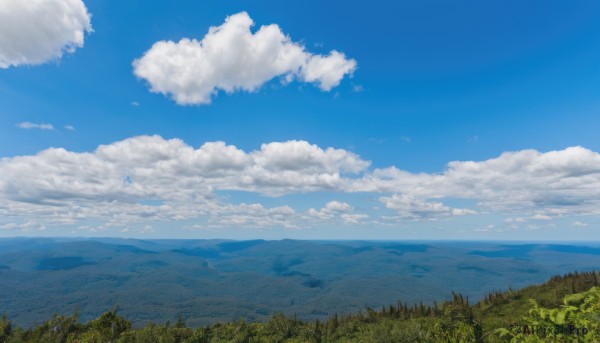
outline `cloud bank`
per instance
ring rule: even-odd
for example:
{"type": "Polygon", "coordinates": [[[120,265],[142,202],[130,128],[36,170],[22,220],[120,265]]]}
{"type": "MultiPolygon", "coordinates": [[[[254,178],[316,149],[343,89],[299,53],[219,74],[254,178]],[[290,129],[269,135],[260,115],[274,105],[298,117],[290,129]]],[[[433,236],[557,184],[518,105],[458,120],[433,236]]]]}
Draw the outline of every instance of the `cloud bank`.
{"type": "Polygon", "coordinates": [[[72,53],[78,48],[83,47],[85,34],[92,31],[90,16],[84,3],[80,0],[2,0],[0,4],[0,68],[8,68],[12,66],[43,64],[50,61],[60,59],[64,53],[72,53]]]}
{"type": "Polygon", "coordinates": [[[257,90],[266,82],[277,77],[283,77],[286,83],[295,80],[316,84],[322,91],[328,91],[337,86],[345,76],[353,73],[356,68],[356,60],[348,59],[343,53],[333,50],[327,55],[317,55],[306,51],[303,45],[294,42],[275,24],[261,26],[254,34],[250,28],[255,24],[245,11],[226,18],[221,26],[211,27],[206,35],[200,40],[185,38],[178,42],[168,41],[158,41],[141,57],[133,62],[134,74],[139,78],[147,81],[151,91],[169,96],[179,105],[210,104],[212,96],[220,90],[230,93],[241,91],[253,92],[257,90]]]}
{"type": "Polygon", "coordinates": [[[505,222],[514,225],[533,220],[540,222],[567,216],[600,214],[600,154],[582,147],[546,152],[527,150],[503,153],[498,157],[482,161],[452,161],[442,173],[411,173],[394,167],[370,169],[370,162],[347,150],[321,147],[304,141],[273,142],[262,144],[259,150],[245,151],[223,142],[208,142],[195,149],[178,139],[165,139],[159,136],[139,136],[97,147],[94,152],[74,152],[59,148],[46,149],[35,155],[0,158],[0,218],[2,227],[50,227],[54,225],[74,225],[92,219],[102,223],[100,227],[109,228],[153,221],[181,221],[205,218],[205,227],[239,226],[300,228],[323,222],[360,223],[376,223],[379,217],[399,221],[438,220],[446,218],[492,213],[510,216],[505,222]],[[332,200],[319,209],[311,208],[304,212],[285,205],[269,208],[257,203],[231,204],[220,196],[220,191],[241,191],[274,197],[287,194],[326,192],[335,196],[351,193],[369,193],[385,208],[366,212],[344,201],[332,200]],[[463,206],[451,206],[457,199],[463,202],[463,206]]]}

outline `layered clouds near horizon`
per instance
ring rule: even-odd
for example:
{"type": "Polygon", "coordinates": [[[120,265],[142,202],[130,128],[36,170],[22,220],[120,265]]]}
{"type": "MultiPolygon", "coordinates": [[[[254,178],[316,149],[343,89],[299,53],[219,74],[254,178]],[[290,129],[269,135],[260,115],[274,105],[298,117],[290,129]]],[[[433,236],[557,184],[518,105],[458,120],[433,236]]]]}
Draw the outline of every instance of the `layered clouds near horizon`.
{"type": "Polygon", "coordinates": [[[508,217],[507,222],[518,223],[572,216],[597,215],[600,207],[600,155],[581,146],[546,152],[527,150],[504,153],[498,157],[482,161],[452,161],[442,173],[411,173],[395,167],[371,168],[370,162],[347,150],[330,147],[324,148],[305,141],[267,142],[257,150],[245,151],[224,142],[207,142],[197,149],[178,139],[165,139],[159,136],[139,136],[97,147],[94,152],[74,152],[59,148],[46,149],[35,155],[0,158],[0,214],[4,220],[0,227],[7,229],[47,228],[57,224],[87,228],[89,219],[98,222],[97,229],[119,228],[156,221],[199,221],[190,228],[236,226],[304,228],[326,222],[348,225],[390,222],[443,220],[452,217],[475,216],[481,213],[498,213],[508,217]],[[321,208],[300,210],[288,205],[268,207],[260,203],[233,203],[219,196],[222,191],[240,191],[268,197],[319,192],[325,192],[333,198],[321,208]],[[376,201],[369,205],[350,203],[334,199],[352,193],[371,193],[376,201]],[[472,205],[452,206],[455,199],[470,201],[472,205]]]}

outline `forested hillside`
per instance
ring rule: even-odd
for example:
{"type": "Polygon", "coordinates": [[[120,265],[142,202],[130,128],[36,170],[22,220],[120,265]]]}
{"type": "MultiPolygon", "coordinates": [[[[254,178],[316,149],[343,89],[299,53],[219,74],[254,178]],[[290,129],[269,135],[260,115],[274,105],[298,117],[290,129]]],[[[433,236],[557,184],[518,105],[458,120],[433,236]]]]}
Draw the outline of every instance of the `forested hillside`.
{"type": "Polygon", "coordinates": [[[592,271],[600,266],[600,243],[570,244],[463,242],[429,242],[313,241],[283,240],[279,241],[161,240],[59,238],[12,238],[0,240],[0,314],[7,314],[15,326],[30,328],[44,322],[55,313],[70,314],[78,311],[80,322],[88,322],[119,304],[119,313],[131,321],[133,328],[140,328],[151,322],[165,323],[181,314],[189,327],[200,327],[245,319],[249,322],[267,322],[277,312],[306,322],[325,321],[332,316],[359,312],[367,307],[378,309],[400,300],[408,304],[421,303],[427,305],[452,299],[452,291],[468,296],[472,303],[480,301],[492,290],[519,289],[544,282],[553,276],[574,271],[592,271]]]}
{"type": "Polygon", "coordinates": [[[477,304],[470,304],[467,298],[457,293],[452,293],[452,300],[430,306],[419,304],[408,305],[400,302],[378,309],[369,309],[350,315],[340,316],[336,315],[324,321],[302,321],[279,314],[264,323],[250,323],[241,319],[235,322],[194,328],[186,327],[185,318],[180,317],[172,323],[158,324],[149,324],[142,328],[132,329],[131,323],[114,309],[87,323],[79,323],[77,314],[66,316],[57,314],[42,324],[26,330],[12,326],[9,318],[5,316],[0,320],[0,342],[167,342],[412,342],[416,341],[429,342],[600,342],[600,272],[585,272],[553,277],[544,284],[532,286],[516,291],[492,292],[477,304]]]}

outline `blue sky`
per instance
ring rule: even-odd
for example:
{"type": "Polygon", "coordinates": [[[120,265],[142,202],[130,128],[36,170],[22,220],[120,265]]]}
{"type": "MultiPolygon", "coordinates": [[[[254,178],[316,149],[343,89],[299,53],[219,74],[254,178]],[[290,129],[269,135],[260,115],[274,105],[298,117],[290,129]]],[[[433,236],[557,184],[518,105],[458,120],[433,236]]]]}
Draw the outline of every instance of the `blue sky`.
{"type": "Polygon", "coordinates": [[[375,2],[179,1],[174,2],[45,0],[37,10],[11,0],[0,7],[0,235],[96,236],[222,238],[391,239],[568,240],[598,237],[600,190],[600,115],[600,4],[595,1],[516,1],[486,2],[464,1],[375,2]],[[283,40],[259,34],[261,27],[272,24],[270,33],[282,35],[283,40]],[[55,19],[59,7],[69,22],[55,19]],[[243,24],[250,20],[254,23],[248,31],[243,24]],[[260,54],[251,49],[267,46],[260,54]]]}

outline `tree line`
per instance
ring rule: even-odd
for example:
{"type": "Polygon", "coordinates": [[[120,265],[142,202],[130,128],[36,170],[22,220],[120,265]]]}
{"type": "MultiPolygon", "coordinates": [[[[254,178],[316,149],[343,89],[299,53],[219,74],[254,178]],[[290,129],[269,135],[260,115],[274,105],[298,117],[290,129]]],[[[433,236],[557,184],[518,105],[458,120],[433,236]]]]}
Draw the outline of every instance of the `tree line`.
{"type": "Polygon", "coordinates": [[[30,328],[13,327],[9,318],[5,315],[0,318],[0,343],[18,343],[22,342],[49,343],[161,342],[165,343],[244,342],[460,342],[545,342],[549,340],[556,342],[600,342],[600,272],[583,272],[553,277],[544,284],[532,286],[520,290],[494,291],[475,304],[470,304],[468,298],[454,291],[450,300],[430,305],[421,303],[410,305],[400,302],[376,310],[371,308],[349,315],[335,315],[323,321],[303,321],[278,313],[265,323],[249,323],[242,319],[233,322],[195,328],[187,327],[184,318],[180,316],[174,323],[169,322],[162,324],[150,323],[140,328],[133,328],[132,323],[118,312],[118,307],[86,323],[80,323],[77,312],[68,316],[57,314],[40,325],[30,328]]]}

